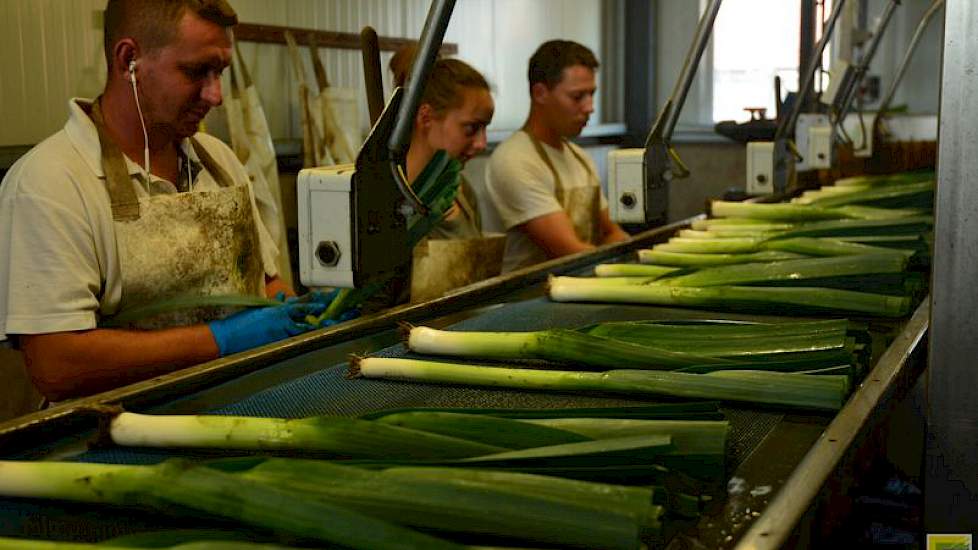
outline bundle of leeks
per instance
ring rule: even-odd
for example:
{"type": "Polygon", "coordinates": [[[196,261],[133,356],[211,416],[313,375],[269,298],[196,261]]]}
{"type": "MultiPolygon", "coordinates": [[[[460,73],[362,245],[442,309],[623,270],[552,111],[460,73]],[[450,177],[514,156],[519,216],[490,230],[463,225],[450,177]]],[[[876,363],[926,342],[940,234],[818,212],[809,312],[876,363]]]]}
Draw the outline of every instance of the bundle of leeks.
{"type": "Polygon", "coordinates": [[[296,454],[352,460],[376,466],[379,460],[389,464],[436,464],[461,468],[503,468],[525,472],[556,474],[565,471],[580,479],[657,481],[663,473],[657,465],[676,463],[678,469],[701,480],[722,477],[727,425],[714,402],[626,408],[582,409],[557,409],[549,411],[455,409],[451,410],[416,409],[384,411],[362,418],[323,416],[298,419],[261,418],[215,415],[147,415],[123,412],[115,414],[106,424],[105,438],[116,445],[296,454]],[[625,461],[633,468],[620,475],[614,470],[625,461]]]}
{"type": "MultiPolygon", "coordinates": [[[[659,532],[667,498],[659,487],[629,487],[513,472],[427,467],[362,468],[315,460],[275,458],[259,458],[196,464],[176,458],[151,466],[57,462],[28,462],[0,461],[0,496],[133,506],[167,513],[175,510],[196,511],[293,540],[338,544],[350,548],[406,549],[411,548],[465,548],[458,540],[487,536],[510,542],[589,548],[638,549],[642,538],[659,532]]],[[[694,498],[688,506],[694,509],[699,505],[694,498]]]]}
{"type": "Polygon", "coordinates": [[[411,327],[406,346],[416,353],[509,362],[499,366],[481,366],[416,359],[374,357],[354,360],[350,367],[357,376],[443,383],[542,390],[666,395],[676,397],[736,401],[819,410],[839,410],[848,396],[854,378],[868,360],[868,334],[844,320],[767,324],[701,322],[678,325],[666,322],[602,323],[579,331],[556,330],[516,333],[490,333],[443,331],[422,327],[411,327]],[[559,370],[525,368],[525,360],[544,360],[561,365],[559,370]]]}
{"type": "Polygon", "coordinates": [[[929,172],[844,180],[804,194],[789,203],[769,204],[713,201],[711,210],[715,218],[695,221],[668,241],[638,253],[639,264],[608,264],[595,267],[596,279],[562,277],[551,280],[548,292],[554,301],[616,302],[772,312],[817,313],[844,313],[903,318],[926,291],[926,274],[919,269],[929,264],[934,182],[929,172]]]}
{"type": "Polygon", "coordinates": [[[110,438],[120,444],[274,450],[316,450],[371,459],[332,461],[258,456],[221,459],[195,465],[179,458],[151,466],[42,462],[0,462],[0,496],[132,505],[167,511],[175,506],[233,520],[247,526],[294,538],[333,542],[349,547],[394,548],[454,548],[454,541],[488,536],[506,542],[589,548],[638,548],[641,540],[659,534],[667,517],[692,518],[699,514],[700,498],[658,485],[668,480],[674,488],[680,482],[696,490],[723,483],[727,422],[721,420],[716,403],[691,403],[642,407],[540,410],[457,410],[405,409],[376,412],[359,419],[321,418],[294,420],[214,416],[152,416],[120,413],[108,425],[110,438]],[[641,486],[612,485],[595,479],[622,481],[641,486]]]}

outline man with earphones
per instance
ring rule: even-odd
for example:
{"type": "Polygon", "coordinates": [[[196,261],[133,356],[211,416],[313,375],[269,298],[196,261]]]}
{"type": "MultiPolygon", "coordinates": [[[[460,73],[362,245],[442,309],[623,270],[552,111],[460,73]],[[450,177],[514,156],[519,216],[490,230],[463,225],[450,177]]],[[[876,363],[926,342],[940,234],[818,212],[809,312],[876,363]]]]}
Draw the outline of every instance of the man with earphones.
{"type": "Polygon", "coordinates": [[[221,103],[220,76],[232,57],[228,30],[238,19],[226,0],[109,0],[105,12],[105,53],[109,72],[103,94],[94,100],[72,99],[66,127],[31,150],[12,167],[0,188],[0,342],[6,339],[23,351],[28,372],[37,387],[52,401],[81,396],[141,380],[285,338],[314,328],[303,319],[322,313],[329,301],[322,296],[284,300],[292,292],[275,274],[277,250],[257,212],[247,173],[227,145],[196,130],[207,112],[221,103]],[[233,311],[212,306],[111,323],[146,306],[175,298],[224,295],[280,296],[281,305],[233,311]]]}

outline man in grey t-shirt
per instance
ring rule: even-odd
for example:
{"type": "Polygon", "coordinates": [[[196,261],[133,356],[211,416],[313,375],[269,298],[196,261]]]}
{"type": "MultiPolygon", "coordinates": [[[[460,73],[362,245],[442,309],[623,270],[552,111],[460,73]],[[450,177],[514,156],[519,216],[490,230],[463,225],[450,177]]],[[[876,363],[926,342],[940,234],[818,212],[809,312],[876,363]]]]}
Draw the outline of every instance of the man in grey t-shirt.
{"type": "Polygon", "coordinates": [[[503,271],[509,271],[561,256],[591,249],[598,245],[625,240],[629,236],[609,217],[606,199],[602,195],[594,163],[581,148],[568,140],[580,134],[593,110],[593,97],[596,91],[595,73],[598,63],[593,53],[583,45],[571,41],[555,40],[542,44],[530,59],[528,74],[531,108],[524,127],[498,146],[492,155],[487,170],[487,192],[507,232],[507,245],[503,271]]]}

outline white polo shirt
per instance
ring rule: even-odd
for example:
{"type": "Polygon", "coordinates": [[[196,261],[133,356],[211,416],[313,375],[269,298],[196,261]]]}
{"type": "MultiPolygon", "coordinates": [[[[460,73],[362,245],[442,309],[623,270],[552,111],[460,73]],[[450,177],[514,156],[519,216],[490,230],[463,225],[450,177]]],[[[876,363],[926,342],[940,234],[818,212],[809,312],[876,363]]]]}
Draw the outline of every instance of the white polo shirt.
{"type": "MultiPolygon", "coordinates": [[[[10,334],[39,334],[96,328],[99,318],[117,312],[122,292],[119,259],[110,201],[101,164],[101,149],[94,124],[74,99],[69,102],[70,117],[63,129],[36,146],[15,163],[0,185],[0,342],[10,334]]],[[[226,171],[236,184],[251,186],[247,173],[230,148],[214,137],[198,133],[194,137],[226,171]]],[[[148,185],[143,183],[143,170],[126,157],[127,167],[138,197],[177,192],[172,184],[154,176],[148,185]]],[[[275,276],[278,251],[259,215],[252,191],[251,198],[266,275],[275,276]]],[[[200,171],[193,185],[193,192],[219,189],[219,185],[208,172],[200,171]]],[[[183,141],[182,150],[192,163],[200,163],[187,139],[183,141]]]]}

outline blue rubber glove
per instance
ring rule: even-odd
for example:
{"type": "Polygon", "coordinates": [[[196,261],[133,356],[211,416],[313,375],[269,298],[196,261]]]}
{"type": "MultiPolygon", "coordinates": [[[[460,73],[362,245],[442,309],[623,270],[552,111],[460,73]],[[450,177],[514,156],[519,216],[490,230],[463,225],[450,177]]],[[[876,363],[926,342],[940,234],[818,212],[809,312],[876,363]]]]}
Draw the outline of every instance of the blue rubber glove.
{"type": "MultiPolygon", "coordinates": [[[[299,297],[287,299],[287,302],[292,300],[308,303],[313,303],[322,304],[325,311],[341,291],[338,289],[334,289],[328,292],[313,291],[299,297]]],[[[323,321],[319,324],[319,328],[328,327],[360,316],[360,309],[352,308],[345,311],[336,319],[328,319],[323,321]]]]}
{"type": "Polygon", "coordinates": [[[310,315],[319,316],[327,307],[318,303],[286,303],[280,306],[248,309],[223,319],[212,321],[208,325],[217,343],[221,357],[277,341],[317,328],[305,322],[305,316],[310,315]]]}

